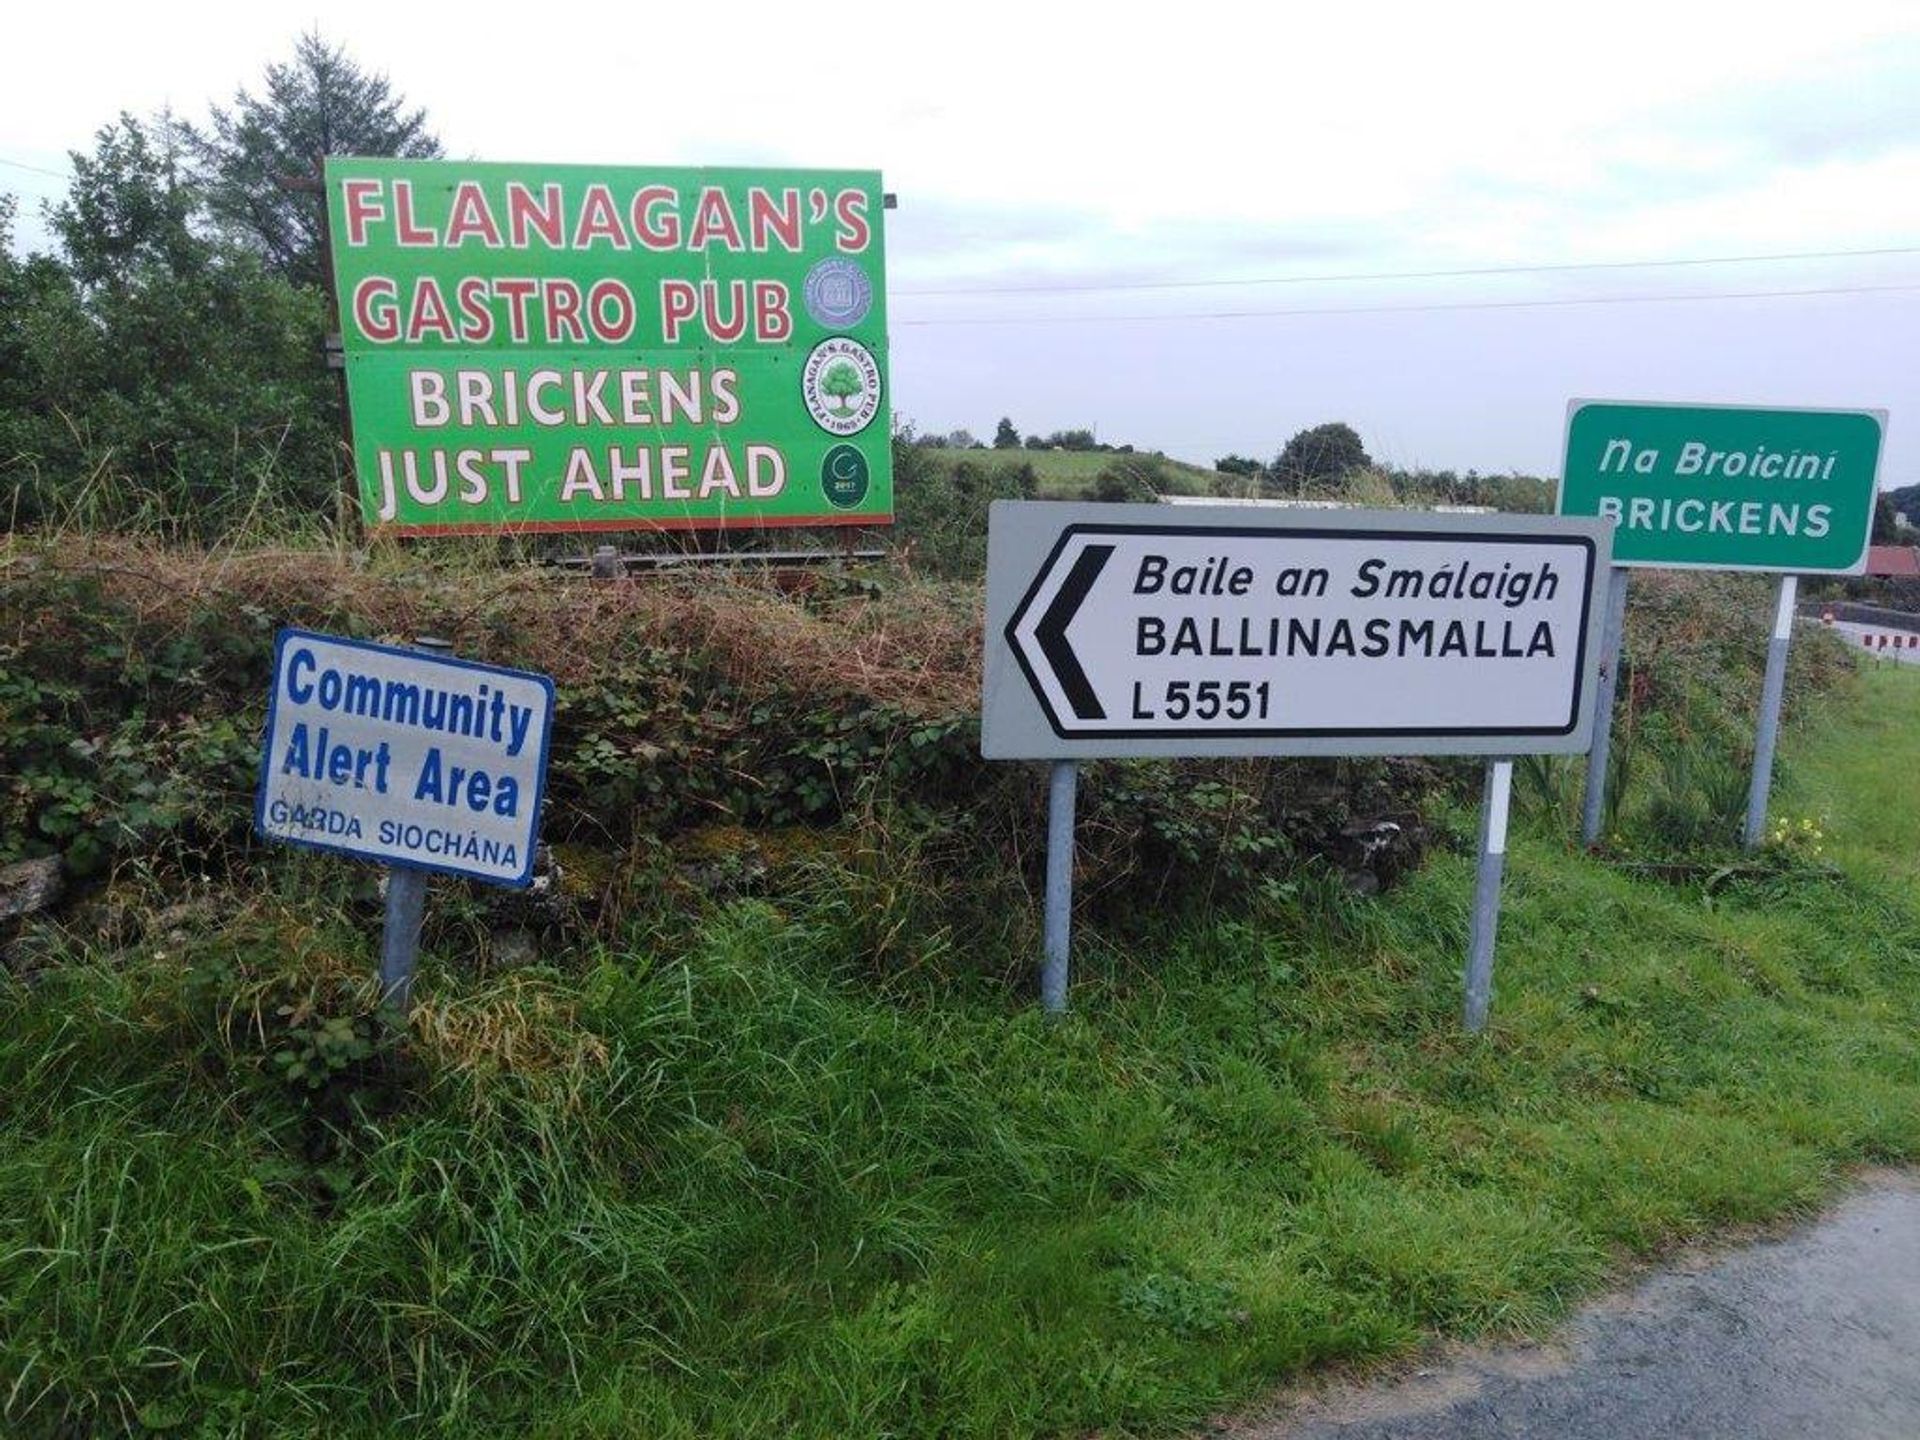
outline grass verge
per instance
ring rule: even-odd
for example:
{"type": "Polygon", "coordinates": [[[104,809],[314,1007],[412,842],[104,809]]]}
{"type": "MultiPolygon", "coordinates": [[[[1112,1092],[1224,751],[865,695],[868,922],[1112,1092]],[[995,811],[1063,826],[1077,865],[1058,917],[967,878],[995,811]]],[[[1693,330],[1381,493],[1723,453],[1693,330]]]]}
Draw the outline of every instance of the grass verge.
{"type": "Polygon", "coordinates": [[[1848,1165],[1920,1154],[1920,909],[1909,896],[1920,785],[1920,675],[1886,671],[1795,737],[1788,809],[1826,814],[1839,866],[1704,890],[1629,877],[1572,851],[1557,828],[1516,837],[1489,1036],[1469,1042],[1455,1026],[1471,858],[1445,854],[1382,900],[1361,902],[1308,874],[1239,915],[1179,914],[1124,950],[1084,934],[1071,1019],[1051,1026],[996,985],[917,972],[879,986],[870,967],[870,878],[820,862],[773,901],[738,899],[525,969],[491,972],[449,946],[429,957],[417,1045],[398,1055],[319,1022],[363,1003],[371,946],[343,864],[289,856],[251,896],[204,896],[120,947],[51,932],[32,937],[41,969],[0,982],[0,1410],[7,1433],[945,1436],[1167,1434],[1314,1365],[1388,1357],[1434,1332],[1469,1335],[1543,1328],[1632,1254],[1814,1204],[1848,1165]],[[284,1058],[294,1050],[327,1068],[319,1086],[284,1058]]]}

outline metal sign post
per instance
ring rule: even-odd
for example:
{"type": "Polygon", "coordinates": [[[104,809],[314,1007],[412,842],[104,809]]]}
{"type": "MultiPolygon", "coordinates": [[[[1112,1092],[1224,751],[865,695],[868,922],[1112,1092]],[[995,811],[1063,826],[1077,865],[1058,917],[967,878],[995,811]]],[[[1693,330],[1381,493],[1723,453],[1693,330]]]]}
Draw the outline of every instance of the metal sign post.
{"type": "Polygon", "coordinates": [[[412,979],[417,962],[428,878],[426,872],[394,865],[387,870],[387,890],[380,959],[381,1012],[389,1027],[404,1027],[409,1010],[412,979]]]}
{"type": "MultiPolygon", "coordinates": [[[[997,501],[991,509],[981,751],[987,758],[1052,761],[1042,1002],[1050,1014],[1066,1007],[1075,761],[1104,757],[1457,754],[1500,757],[1500,849],[1513,754],[1580,753],[1590,748],[1602,616],[1598,583],[1608,564],[1610,524],[1600,520],[1529,516],[1347,511],[1334,516],[1232,509],[997,501]]],[[[1481,969],[1492,962],[1492,927],[1476,920],[1481,969]]]]}
{"type": "Polygon", "coordinates": [[[1055,761],[1050,770],[1044,933],[1045,950],[1041,983],[1042,1007],[1049,1015],[1062,1015],[1067,1007],[1068,963],[1070,940],[1077,764],[1071,761],[1055,761]]]}
{"type": "Polygon", "coordinates": [[[1491,1004],[1493,960],[1498,927],[1500,894],[1503,879],[1511,794],[1512,760],[1492,759],[1486,765],[1476,879],[1465,980],[1464,1026],[1469,1033],[1478,1034],[1484,1029],[1491,1004]]]}
{"type": "Polygon", "coordinates": [[[1596,707],[1592,747],[1589,751],[1582,813],[1582,841],[1589,848],[1597,843],[1603,823],[1611,743],[1611,731],[1623,644],[1629,570],[1611,566],[1595,703],[1596,707]]]}
{"type": "MultiPolygon", "coordinates": [[[[428,873],[398,863],[387,868],[385,912],[380,955],[381,1013],[390,1027],[404,1027],[410,1008],[411,983],[417,963],[420,937],[423,925],[428,873]]],[[[420,636],[416,638],[414,648],[437,657],[451,655],[452,642],[436,637],[420,636]]]]}
{"type": "Polygon", "coordinates": [[[1745,849],[1758,849],[1764,837],[1774,757],[1781,714],[1798,579],[1793,573],[1780,576],[1773,630],[1770,638],[1743,839],[1745,849]]]}
{"type": "Polygon", "coordinates": [[[381,1012],[391,1026],[404,1024],[419,945],[428,874],[436,871],[518,888],[530,884],[552,724],[554,689],[548,676],[451,659],[448,641],[421,638],[411,650],[287,628],[278,637],[255,811],[255,828],[265,838],[381,862],[388,867],[385,926],[380,947],[381,1012]]]}

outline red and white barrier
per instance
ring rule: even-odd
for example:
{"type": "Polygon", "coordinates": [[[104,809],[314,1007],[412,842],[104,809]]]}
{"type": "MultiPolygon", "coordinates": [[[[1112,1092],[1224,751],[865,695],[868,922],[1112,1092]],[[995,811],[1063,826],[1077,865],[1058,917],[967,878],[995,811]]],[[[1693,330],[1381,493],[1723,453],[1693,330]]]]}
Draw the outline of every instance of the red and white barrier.
{"type": "Polygon", "coordinates": [[[1862,632],[1846,636],[1866,650],[1878,652],[1920,649],[1920,635],[1908,632],[1862,632]]]}

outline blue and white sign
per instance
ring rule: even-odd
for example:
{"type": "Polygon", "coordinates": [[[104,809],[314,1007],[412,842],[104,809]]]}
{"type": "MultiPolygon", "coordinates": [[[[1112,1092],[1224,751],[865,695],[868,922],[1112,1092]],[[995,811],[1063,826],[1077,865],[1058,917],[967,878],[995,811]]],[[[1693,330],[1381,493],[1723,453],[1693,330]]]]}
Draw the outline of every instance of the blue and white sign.
{"type": "Polygon", "coordinates": [[[551,730],[554,688],[545,676],[288,628],[279,633],[255,818],[256,829],[267,838],[516,887],[530,883],[551,730]]]}

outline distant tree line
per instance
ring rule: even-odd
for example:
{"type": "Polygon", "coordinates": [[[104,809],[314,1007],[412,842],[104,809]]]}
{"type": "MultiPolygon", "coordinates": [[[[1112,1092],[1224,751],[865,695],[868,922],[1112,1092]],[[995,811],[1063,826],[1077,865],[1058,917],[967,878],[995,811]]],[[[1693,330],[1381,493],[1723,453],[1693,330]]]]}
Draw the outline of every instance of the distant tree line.
{"type": "Polygon", "coordinates": [[[1373,464],[1356,429],[1343,422],[1330,422],[1296,432],[1269,464],[1235,453],[1216,459],[1215,468],[1220,473],[1256,482],[1264,490],[1276,495],[1302,496],[1338,482],[1354,471],[1369,469],[1373,464]]]}
{"type": "Polygon", "coordinates": [[[946,432],[910,430],[910,443],[921,448],[965,450],[1007,449],[1050,450],[1127,455],[1136,454],[1136,447],[1130,443],[1115,444],[1098,442],[1090,429],[1062,429],[1047,434],[1031,433],[1023,437],[1010,418],[1003,417],[998,424],[990,447],[976,438],[971,431],[961,428],[946,432]]]}
{"type": "Polygon", "coordinates": [[[1370,457],[1358,432],[1346,422],[1329,422],[1296,432],[1269,463],[1237,453],[1217,458],[1215,471],[1244,483],[1250,493],[1286,498],[1336,498],[1350,495],[1356,477],[1365,475],[1397,503],[1426,507],[1437,505],[1485,506],[1505,511],[1536,512],[1550,508],[1553,487],[1544,479],[1521,475],[1491,476],[1472,471],[1409,469],[1379,464],[1370,457]]]}

